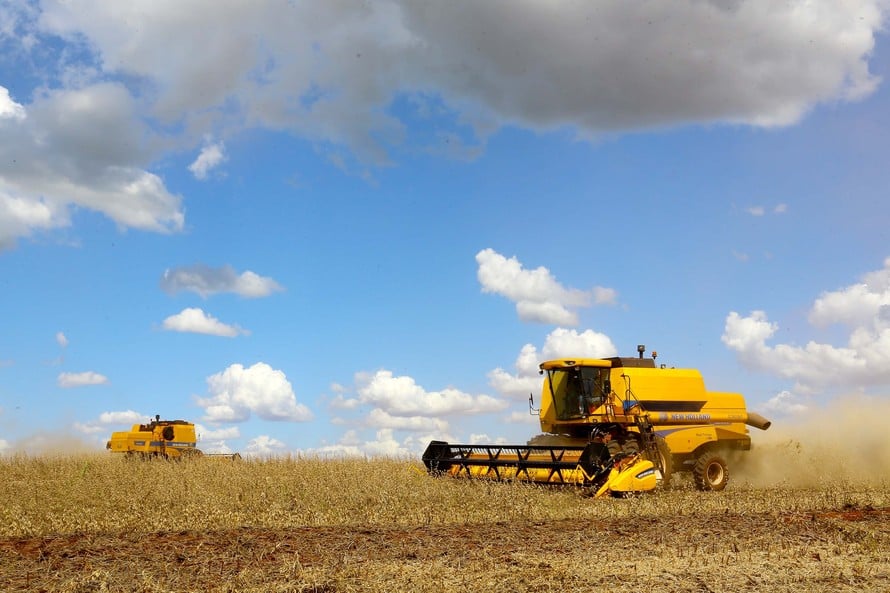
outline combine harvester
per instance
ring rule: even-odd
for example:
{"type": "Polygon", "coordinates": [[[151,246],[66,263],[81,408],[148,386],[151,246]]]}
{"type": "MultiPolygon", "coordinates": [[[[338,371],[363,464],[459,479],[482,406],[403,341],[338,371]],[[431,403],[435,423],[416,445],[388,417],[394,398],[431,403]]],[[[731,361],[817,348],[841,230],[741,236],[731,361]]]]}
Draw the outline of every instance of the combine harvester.
{"type": "Polygon", "coordinates": [[[115,431],[106,445],[106,449],[116,453],[123,453],[130,457],[137,456],[145,458],[158,457],[177,460],[190,457],[204,456],[236,460],[241,458],[240,454],[206,454],[197,448],[195,424],[182,420],[161,420],[157,414],[149,424],[134,424],[130,431],[115,431]]]}
{"type": "Polygon", "coordinates": [[[527,445],[456,445],[432,440],[422,457],[428,472],[459,477],[527,481],[551,484],[575,484],[590,488],[599,496],[651,491],[659,485],[667,486],[674,472],[690,472],[698,490],[723,490],[729,481],[728,457],[734,452],[750,450],[749,425],[765,431],[772,423],[758,414],[747,412],[743,395],[736,393],[708,392],[698,370],[656,367],[657,352],[644,359],[645,346],[640,345],[638,358],[562,359],[543,362],[539,370],[544,377],[540,409],[536,410],[530,395],[530,410],[539,416],[543,434],[533,438],[527,445]]]}

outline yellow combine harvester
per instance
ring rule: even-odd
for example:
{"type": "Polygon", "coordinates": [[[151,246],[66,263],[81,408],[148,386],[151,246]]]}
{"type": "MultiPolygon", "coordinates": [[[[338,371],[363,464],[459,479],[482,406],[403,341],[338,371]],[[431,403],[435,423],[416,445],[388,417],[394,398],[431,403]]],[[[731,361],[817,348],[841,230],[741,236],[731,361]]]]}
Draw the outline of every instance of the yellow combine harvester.
{"type": "MultiPolygon", "coordinates": [[[[134,424],[130,431],[119,431],[112,434],[111,438],[106,444],[106,448],[112,452],[123,453],[129,456],[154,457],[162,457],[172,459],[180,459],[185,457],[206,455],[197,448],[197,438],[194,424],[183,420],[161,420],[158,414],[153,420],[147,424],[134,424]]],[[[240,454],[210,454],[210,456],[234,459],[240,459],[240,454]]]]}
{"type": "Polygon", "coordinates": [[[440,441],[431,442],[422,458],[429,472],[466,477],[525,480],[534,482],[576,484],[592,487],[602,494],[652,490],[659,480],[666,486],[674,472],[690,471],[697,488],[704,490],[723,490],[729,480],[728,453],[750,450],[751,442],[747,425],[766,430],[771,423],[757,413],[748,413],[742,394],[707,391],[698,370],[656,367],[656,353],[644,359],[645,346],[638,346],[639,358],[561,359],[544,362],[539,366],[544,377],[540,410],[535,410],[530,396],[530,407],[539,415],[542,434],[523,445],[453,445],[440,441]]]}

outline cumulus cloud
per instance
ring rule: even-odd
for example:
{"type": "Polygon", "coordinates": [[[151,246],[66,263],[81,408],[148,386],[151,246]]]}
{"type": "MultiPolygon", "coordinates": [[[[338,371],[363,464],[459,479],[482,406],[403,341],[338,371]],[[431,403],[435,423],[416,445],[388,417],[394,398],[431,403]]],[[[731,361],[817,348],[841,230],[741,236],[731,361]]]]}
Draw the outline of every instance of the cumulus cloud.
{"type": "Polygon", "coordinates": [[[807,411],[809,407],[800,396],[789,391],[783,390],[767,401],[763,406],[765,411],[770,412],[774,412],[782,414],[799,414],[807,411]]]}
{"type": "Polygon", "coordinates": [[[878,81],[866,64],[884,19],[880,0],[822,1],[816,8],[794,4],[778,6],[767,0],[728,2],[686,0],[654,6],[611,0],[558,7],[533,0],[457,1],[433,5],[405,0],[375,2],[315,0],[296,4],[251,3],[220,6],[207,0],[182,7],[137,0],[110,12],[100,0],[72,5],[61,3],[47,4],[39,22],[41,31],[64,36],[84,35],[104,75],[128,74],[150,83],[156,95],[153,107],[157,116],[205,115],[212,110],[236,110],[252,122],[293,130],[301,134],[359,146],[375,157],[375,150],[361,145],[376,134],[397,143],[401,123],[383,109],[397,93],[436,94],[447,105],[491,126],[492,121],[545,129],[574,125],[590,133],[700,121],[721,121],[766,126],[791,124],[818,102],[857,99],[872,93],[878,81]]]}
{"type": "Polygon", "coordinates": [[[817,298],[809,314],[809,321],[819,327],[824,327],[834,324],[839,324],[860,327],[876,323],[884,326],[890,322],[890,256],[885,261],[882,269],[865,274],[860,282],[835,291],[826,291],[817,298]]]}
{"type": "Polygon", "coordinates": [[[531,393],[537,393],[541,386],[541,378],[539,374],[539,366],[543,361],[567,357],[580,358],[605,358],[617,355],[617,350],[608,336],[589,329],[581,332],[558,327],[548,335],[540,352],[533,344],[527,344],[523,346],[514,364],[515,375],[499,367],[488,373],[489,384],[498,392],[512,397],[525,398],[531,393]]]}
{"type": "Polygon", "coordinates": [[[71,89],[56,89],[42,92],[26,109],[28,117],[0,117],[0,134],[5,140],[0,146],[0,247],[11,247],[18,238],[29,236],[34,231],[69,226],[71,209],[82,208],[102,213],[120,226],[162,233],[176,232],[182,229],[184,220],[180,197],[170,194],[161,178],[145,169],[148,156],[143,149],[148,131],[138,116],[138,109],[129,91],[120,83],[103,82],[71,89]]]}
{"type": "Polygon", "coordinates": [[[838,290],[825,292],[816,299],[809,313],[809,322],[818,327],[836,324],[846,328],[849,333],[846,345],[841,346],[811,341],[802,346],[790,344],[768,345],[779,329],[778,323],[770,322],[765,311],[754,311],[745,317],[734,311],[727,316],[722,340],[749,367],[795,381],[797,390],[805,392],[832,386],[840,386],[864,388],[890,382],[890,258],[886,258],[883,269],[866,274],[860,282],[838,290]]]}
{"type": "Polygon", "coordinates": [[[57,378],[57,383],[59,387],[65,388],[69,388],[93,385],[107,384],[109,381],[107,377],[101,374],[91,371],[86,371],[77,373],[60,373],[57,378]]]}
{"type": "Polygon", "coordinates": [[[514,302],[519,316],[523,321],[546,323],[568,326],[578,325],[578,318],[575,309],[590,306],[591,301],[601,304],[614,304],[618,295],[613,289],[598,287],[589,292],[576,289],[568,289],[562,286],[545,267],[539,267],[533,270],[526,270],[516,257],[507,258],[489,248],[477,253],[476,258],[478,265],[477,276],[484,292],[498,294],[514,302]]]}
{"type": "Polygon", "coordinates": [[[274,369],[266,363],[259,362],[247,368],[240,364],[233,364],[223,371],[207,378],[208,390],[208,397],[197,399],[197,404],[205,410],[205,421],[212,423],[239,422],[247,421],[253,413],[265,420],[301,422],[311,420],[313,416],[311,411],[304,405],[298,402],[292,386],[282,371],[274,369]]]}
{"type": "Polygon", "coordinates": [[[69,342],[67,338],[63,332],[60,331],[56,333],[55,338],[58,345],[62,348],[66,348],[69,342]]]}
{"type": "Polygon", "coordinates": [[[417,416],[434,417],[452,414],[478,414],[503,410],[508,405],[504,401],[484,394],[478,395],[471,395],[454,388],[446,388],[439,391],[427,391],[410,376],[394,376],[390,370],[380,370],[371,375],[361,374],[357,376],[358,390],[358,400],[364,404],[370,404],[390,415],[406,417],[417,416]]]}
{"type": "Polygon", "coordinates": [[[282,441],[266,435],[262,435],[248,441],[245,451],[245,455],[253,457],[264,457],[273,456],[285,451],[286,445],[282,441]]]}
{"type": "Polygon", "coordinates": [[[226,440],[240,438],[241,434],[238,426],[221,426],[217,428],[212,428],[199,423],[195,423],[195,430],[198,443],[198,447],[202,452],[206,453],[229,454],[234,453],[233,449],[227,444],[226,440]]]}
{"type": "Polygon", "coordinates": [[[228,325],[209,315],[199,308],[187,308],[179,313],[168,317],[161,323],[164,330],[189,333],[196,333],[227,337],[234,337],[240,335],[249,334],[249,332],[235,325],[228,325]]]}
{"type": "Polygon", "coordinates": [[[302,451],[302,453],[315,456],[332,457],[402,457],[410,455],[414,456],[421,450],[421,442],[424,447],[428,439],[422,440],[409,437],[400,442],[396,438],[392,428],[382,428],[376,432],[375,438],[368,440],[362,440],[356,431],[352,430],[346,432],[340,440],[336,443],[302,451]]]}
{"type": "Polygon", "coordinates": [[[540,420],[539,415],[530,413],[527,409],[526,411],[514,411],[504,418],[503,421],[508,424],[528,424],[530,425],[539,426],[540,420]]]}
{"type": "Polygon", "coordinates": [[[76,422],[72,424],[76,431],[86,434],[105,434],[118,430],[129,430],[133,424],[138,424],[145,423],[150,420],[148,416],[132,410],[124,411],[113,411],[101,413],[98,418],[84,423],[76,422]]]}
{"type": "Polygon", "coordinates": [[[196,422],[195,427],[198,439],[204,441],[222,441],[230,439],[235,439],[240,437],[240,430],[238,426],[231,426],[225,427],[211,428],[196,422]]]}
{"type": "Polygon", "coordinates": [[[7,88],[0,86],[0,119],[6,119],[23,120],[27,116],[23,106],[12,99],[7,88]]]}
{"type": "Polygon", "coordinates": [[[261,276],[251,271],[246,271],[239,274],[231,266],[227,265],[217,268],[213,268],[203,264],[197,264],[190,266],[186,266],[165,270],[160,282],[161,289],[170,294],[186,291],[194,292],[205,298],[212,295],[222,293],[233,293],[246,298],[257,298],[264,297],[284,289],[274,279],[261,276]]]}
{"type": "Polygon", "coordinates": [[[209,143],[204,146],[196,159],[188,168],[198,180],[202,180],[206,179],[210,171],[225,161],[224,145],[221,141],[214,143],[209,143]]]}
{"type": "Polygon", "coordinates": [[[447,431],[449,426],[448,422],[439,418],[419,416],[394,416],[379,408],[375,408],[370,413],[363,423],[373,427],[416,432],[421,431],[425,431],[443,433],[447,431]]]}

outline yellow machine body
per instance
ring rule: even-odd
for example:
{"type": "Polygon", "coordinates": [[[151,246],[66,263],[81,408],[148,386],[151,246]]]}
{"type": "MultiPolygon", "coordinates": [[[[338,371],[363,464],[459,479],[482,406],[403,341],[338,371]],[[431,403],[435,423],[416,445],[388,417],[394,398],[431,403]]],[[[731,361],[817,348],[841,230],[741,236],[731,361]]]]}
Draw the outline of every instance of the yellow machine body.
{"type": "Polygon", "coordinates": [[[609,495],[618,496],[634,493],[653,491],[657,485],[657,473],[654,464],[638,455],[635,455],[618,461],[610,471],[605,483],[597,490],[595,497],[601,497],[609,495]]]}
{"type": "Polygon", "coordinates": [[[197,449],[197,442],[194,424],[181,420],[161,420],[157,417],[152,421],[146,424],[134,424],[130,431],[119,431],[112,434],[111,439],[107,441],[106,448],[112,452],[132,455],[151,456],[161,456],[169,458],[177,458],[190,455],[201,455],[201,451],[197,449]]]}
{"type": "Polygon", "coordinates": [[[742,394],[708,391],[699,371],[692,369],[657,368],[652,359],[612,358],[608,359],[565,359],[546,361],[540,365],[544,378],[541,395],[540,422],[542,432],[586,439],[593,427],[613,424],[634,430],[638,420],[643,416],[665,442],[671,453],[681,461],[710,442],[725,448],[747,450],[751,446],[747,424],[765,429],[771,424],[757,414],[749,414],[742,394]]]}
{"type": "Polygon", "coordinates": [[[573,359],[569,358],[546,361],[540,364],[543,381],[539,414],[544,439],[559,439],[563,443],[581,443],[593,438],[609,443],[613,452],[636,452],[647,439],[655,441],[657,451],[650,458],[659,457],[658,468],[667,480],[672,472],[690,470],[700,489],[723,489],[728,479],[727,452],[750,450],[751,442],[748,426],[766,430],[771,424],[769,420],[747,410],[744,397],[740,393],[708,391],[699,370],[657,367],[654,358],[643,358],[640,346],[640,358],[573,359]]]}
{"type": "Polygon", "coordinates": [[[744,397],[738,393],[708,391],[699,370],[656,367],[655,358],[643,358],[644,346],[638,346],[639,358],[568,358],[545,361],[539,365],[544,377],[538,413],[543,434],[522,445],[456,445],[432,440],[422,458],[429,472],[460,477],[534,481],[555,484],[579,484],[596,488],[599,495],[644,492],[669,482],[673,472],[690,471],[697,488],[704,490],[723,490],[729,480],[727,453],[750,450],[749,425],[765,431],[772,423],[758,414],[747,411],[744,397]]]}

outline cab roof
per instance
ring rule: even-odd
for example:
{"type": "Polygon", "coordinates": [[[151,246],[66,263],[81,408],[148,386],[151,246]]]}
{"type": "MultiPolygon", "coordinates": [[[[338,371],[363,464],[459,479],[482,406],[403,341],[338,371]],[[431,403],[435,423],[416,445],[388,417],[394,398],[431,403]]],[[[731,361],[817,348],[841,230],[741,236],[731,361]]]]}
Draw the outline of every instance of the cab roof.
{"type": "Polygon", "coordinates": [[[541,370],[547,370],[580,367],[617,368],[622,367],[655,368],[655,361],[650,358],[618,357],[611,357],[602,359],[582,358],[569,358],[559,359],[542,362],[539,366],[541,370]]]}

